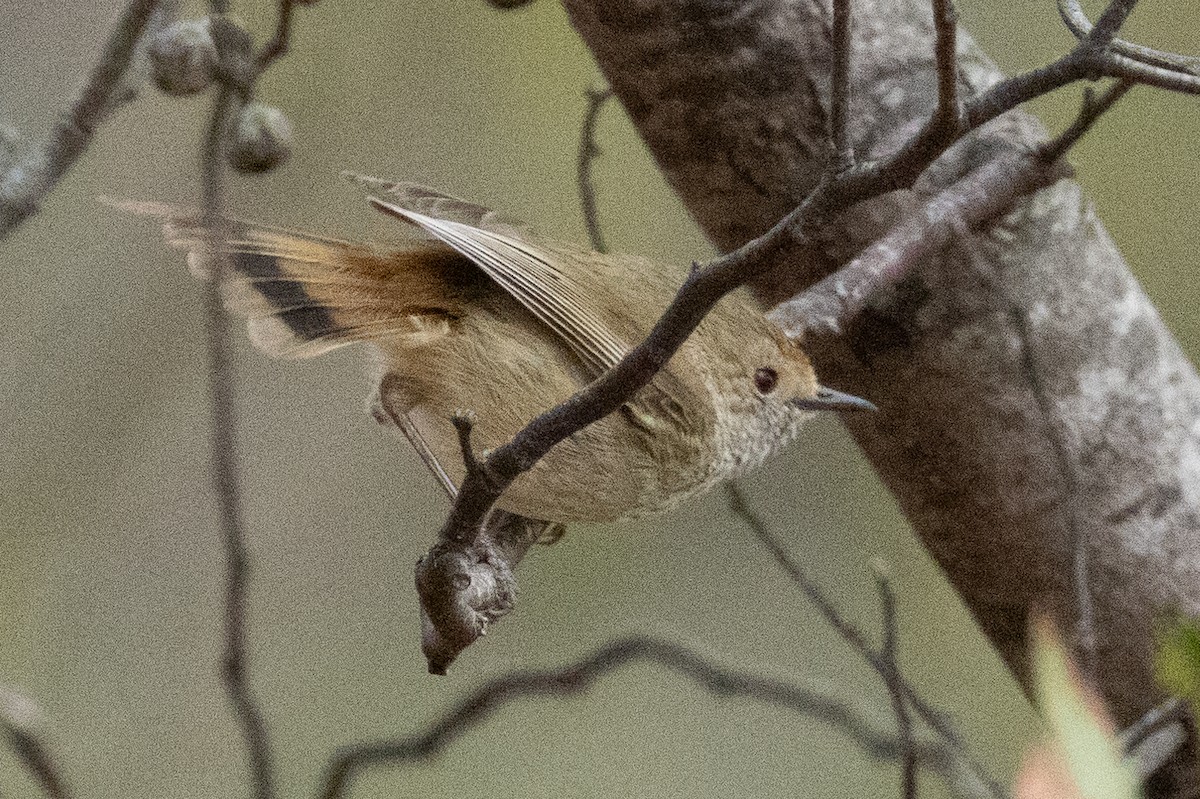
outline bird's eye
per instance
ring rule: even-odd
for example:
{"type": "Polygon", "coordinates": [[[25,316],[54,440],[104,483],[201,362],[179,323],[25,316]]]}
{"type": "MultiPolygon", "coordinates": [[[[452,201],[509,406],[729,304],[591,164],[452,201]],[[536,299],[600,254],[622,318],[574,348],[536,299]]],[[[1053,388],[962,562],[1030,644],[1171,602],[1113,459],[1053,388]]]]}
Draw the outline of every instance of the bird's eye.
{"type": "Polygon", "coordinates": [[[778,374],[774,368],[764,366],[757,369],[754,376],[755,385],[759,392],[763,394],[768,394],[774,390],[778,381],[778,374]]]}

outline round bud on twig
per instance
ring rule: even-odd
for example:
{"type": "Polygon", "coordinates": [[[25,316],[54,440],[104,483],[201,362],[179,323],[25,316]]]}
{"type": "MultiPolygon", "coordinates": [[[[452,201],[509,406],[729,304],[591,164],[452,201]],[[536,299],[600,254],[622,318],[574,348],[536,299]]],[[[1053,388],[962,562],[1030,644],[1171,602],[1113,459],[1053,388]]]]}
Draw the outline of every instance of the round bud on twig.
{"type": "Polygon", "coordinates": [[[193,94],[204,90],[212,81],[217,60],[217,50],[212,37],[208,19],[180,21],[172,24],[157,34],[150,44],[148,55],[153,80],[160,90],[170,95],[181,96],[193,94]]]}
{"type": "Polygon", "coordinates": [[[253,102],[245,105],[240,113],[229,154],[230,163],[241,172],[257,173],[267,171],[280,165],[290,156],[292,139],[292,127],[286,116],[278,108],[253,102]]]}

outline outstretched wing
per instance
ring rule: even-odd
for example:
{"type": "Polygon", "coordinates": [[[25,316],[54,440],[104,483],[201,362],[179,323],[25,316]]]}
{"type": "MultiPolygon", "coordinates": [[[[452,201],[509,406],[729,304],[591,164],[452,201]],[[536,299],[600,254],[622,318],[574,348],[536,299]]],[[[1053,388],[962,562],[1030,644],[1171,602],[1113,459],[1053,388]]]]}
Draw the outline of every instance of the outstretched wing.
{"type": "MultiPolygon", "coordinates": [[[[566,343],[596,377],[621,362],[633,344],[606,322],[596,307],[596,292],[588,292],[572,272],[558,267],[566,255],[545,249],[518,224],[501,218],[488,208],[447,196],[420,184],[392,183],[354,176],[355,181],[384,195],[370,195],[367,200],[378,210],[408,222],[466,257],[566,343]]],[[[688,410],[697,407],[698,398],[676,377],[664,370],[622,412],[628,421],[652,437],[660,426],[695,428],[699,421],[688,410]]],[[[637,290],[635,286],[619,287],[621,291],[637,290]]]]}
{"type": "Polygon", "coordinates": [[[618,364],[630,348],[630,344],[612,332],[591,308],[585,292],[578,282],[555,266],[548,254],[535,246],[501,234],[459,223],[423,215],[377,198],[369,198],[375,207],[413,222],[472,261],[502,288],[563,339],[597,375],[618,364]]]}

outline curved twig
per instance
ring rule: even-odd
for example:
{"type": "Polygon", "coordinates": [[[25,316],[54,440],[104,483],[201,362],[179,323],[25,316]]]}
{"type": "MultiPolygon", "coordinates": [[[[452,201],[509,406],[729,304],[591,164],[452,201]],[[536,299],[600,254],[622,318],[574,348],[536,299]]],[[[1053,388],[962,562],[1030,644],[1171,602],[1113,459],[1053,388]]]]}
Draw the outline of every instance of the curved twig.
{"type": "Polygon", "coordinates": [[[266,70],[270,65],[287,53],[290,45],[290,35],[292,15],[294,8],[295,0],[279,0],[277,22],[275,31],[271,39],[256,56],[256,65],[260,74],[266,70]]]}
{"type": "Polygon", "coordinates": [[[833,59],[830,78],[831,89],[830,96],[829,132],[832,154],[832,172],[840,173],[854,166],[855,160],[852,141],[849,131],[849,119],[852,88],[850,76],[853,49],[852,44],[852,0],[833,0],[832,6],[833,26],[833,59]]]}
{"type": "Polygon", "coordinates": [[[880,563],[874,570],[882,613],[882,644],[879,651],[880,660],[889,670],[891,678],[884,680],[892,703],[902,747],[901,759],[902,769],[902,799],[916,799],[917,789],[917,765],[912,717],[906,692],[901,689],[899,682],[901,675],[898,660],[898,625],[896,596],[885,568],[880,563]]]}
{"type": "MultiPolygon", "coordinates": [[[[351,746],[337,752],[326,767],[320,799],[338,799],[344,797],[353,779],[365,769],[430,759],[510,703],[527,697],[577,695],[592,686],[599,678],[635,662],[652,662],[695,682],[721,698],[743,697],[808,715],[838,729],[858,743],[864,753],[879,759],[900,757],[904,746],[893,736],[882,732],[845,702],[809,689],[718,665],[684,647],[646,636],[633,636],[610,643],[575,662],[556,669],[541,671],[518,671],[489,681],[419,733],[402,738],[351,746]]],[[[919,742],[914,745],[914,760],[939,772],[959,786],[960,758],[945,745],[934,742],[919,742]]]]}
{"type": "MultiPolygon", "coordinates": [[[[287,51],[293,0],[280,0],[279,19],[275,35],[254,61],[254,68],[244,76],[222,73],[202,149],[200,165],[203,215],[210,238],[212,279],[207,282],[204,296],[206,341],[208,346],[211,431],[212,484],[218,501],[221,538],[225,554],[224,637],[222,679],[247,751],[253,798],[271,799],[276,795],[274,754],[264,713],[252,691],[247,663],[246,624],[250,569],[242,504],[241,478],[236,449],[236,410],[233,398],[232,357],[221,287],[228,264],[221,243],[225,237],[225,187],[226,151],[236,116],[254,83],[270,65],[287,51]]],[[[217,44],[232,52],[221,54],[240,62],[249,52],[249,39],[235,26],[229,25],[217,44]]],[[[227,0],[211,0],[210,6],[216,15],[228,11],[227,0]]]]}
{"type": "Polygon", "coordinates": [[[1134,85],[1132,81],[1121,80],[1109,88],[1098,99],[1090,88],[1085,90],[1081,108],[1075,120],[1064,132],[1041,148],[1040,155],[1045,161],[1054,161],[1060,158],[1087,133],[1099,118],[1116,104],[1134,85]]]}

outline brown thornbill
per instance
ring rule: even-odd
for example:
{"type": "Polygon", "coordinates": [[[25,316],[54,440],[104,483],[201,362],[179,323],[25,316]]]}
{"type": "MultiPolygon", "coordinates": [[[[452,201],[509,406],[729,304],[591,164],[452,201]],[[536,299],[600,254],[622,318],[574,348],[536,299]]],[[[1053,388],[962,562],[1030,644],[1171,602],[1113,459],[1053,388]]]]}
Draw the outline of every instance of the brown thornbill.
{"type": "MultiPolygon", "coordinates": [[[[537,236],[489,209],[419,185],[356,177],[374,208],[404,223],[402,242],[387,246],[355,243],[251,223],[228,221],[224,243],[234,274],[225,287],[228,307],[248,317],[250,338],[261,350],[278,357],[309,357],[346,344],[363,343],[373,350],[379,386],[371,403],[376,419],[398,425],[451,493],[464,474],[458,439],[451,417],[465,409],[474,415],[473,443],[479,451],[506,443],[535,416],[564,400],[611,367],[644,338],[674,296],[684,276],[679,268],[630,255],[604,254],[537,236]]],[[[749,294],[739,289],[721,300],[651,383],[617,411],[559,443],[505,492],[496,505],[505,511],[550,522],[601,522],[658,511],[752,469],[793,438],[804,419],[819,410],[871,410],[870,402],[820,386],[804,350],[769,322],[749,294]]],[[[168,240],[189,251],[194,272],[206,275],[208,237],[197,217],[157,204],[121,203],[123,209],[165,218],[168,240]]]]}

